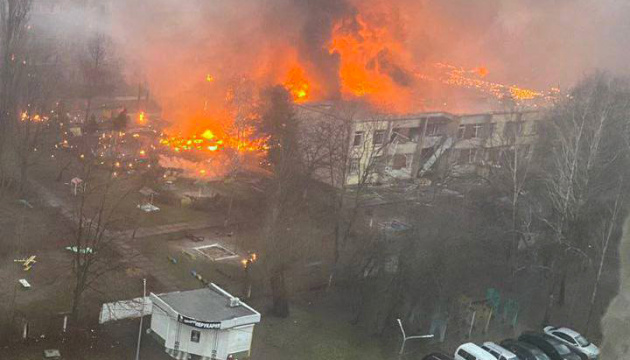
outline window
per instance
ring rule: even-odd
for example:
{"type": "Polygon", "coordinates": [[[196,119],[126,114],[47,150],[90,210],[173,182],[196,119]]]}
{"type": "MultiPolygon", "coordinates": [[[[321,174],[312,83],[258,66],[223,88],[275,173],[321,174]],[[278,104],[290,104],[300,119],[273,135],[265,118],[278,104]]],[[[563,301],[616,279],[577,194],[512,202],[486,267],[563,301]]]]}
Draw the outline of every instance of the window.
{"type": "Polygon", "coordinates": [[[475,124],[473,125],[472,126],[472,138],[478,138],[482,137],[484,125],[482,124],[475,124]]]}
{"type": "Polygon", "coordinates": [[[458,129],[458,138],[461,139],[481,138],[488,135],[486,133],[488,127],[484,124],[473,124],[471,125],[460,125],[458,129]]]}
{"type": "Polygon", "coordinates": [[[491,349],[484,345],[480,346],[486,351],[490,353],[491,355],[497,359],[502,360],[504,360],[504,358],[500,356],[500,355],[498,352],[491,349]]]}
{"type": "Polygon", "coordinates": [[[195,343],[199,343],[200,341],[200,335],[201,335],[200,331],[196,330],[191,330],[191,337],[190,341],[195,343]]]}
{"type": "Polygon", "coordinates": [[[407,156],[403,154],[396,154],[393,156],[392,165],[392,169],[395,170],[399,170],[408,168],[408,163],[407,156]]]}
{"type": "Polygon", "coordinates": [[[487,153],[487,161],[491,164],[495,164],[499,163],[500,159],[500,150],[496,148],[486,149],[487,153]]]}
{"type": "Polygon", "coordinates": [[[385,130],[377,130],[374,132],[373,139],[373,146],[379,146],[384,144],[384,143],[386,132],[385,130]]]}
{"type": "Polygon", "coordinates": [[[483,132],[482,136],[486,138],[490,138],[494,135],[495,127],[496,124],[494,123],[487,123],[483,128],[483,132]]]}
{"type": "Polygon", "coordinates": [[[422,127],[414,127],[408,129],[408,136],[410,140],[410,141],[417,142],[418,142],[422,133],[422,127]]]}
{"type": "Polygon", "coordinates": [[[356,159],[350,159],[349,169],[349,173],[352,174],[357,174],[359,171],[359,159],[354,158],[356,159]]]}
{"type": "Polygon", "coordinates": [[[539,121],[533,121],[531,125],[531,133],[532,135],[536,135],[540,134],[544,132],[544,126],[543,122],[539,121]]]}
{"type": "Polygon", "coordinates": [[[459,155],[458,164],[463,165],[471,164],[475,163],[477,155],[477,149],[464,149],[460,150],[459,155]]]}
{"type": "Polygon", "coordinates": [[[464,125],[460,125],[458,128],[458,133],[457,135],[458,139],[463,139],[465,138],[466,130],[466,126],[464,125]]]}
{"type": "Polygon", "coordinates": [[[353,142],[353,146],[359,146],[363,144],[363,140],[364,132],[362,131],[356,131],[354,135],[353,142]]]}
{"type": "Polygon", "coordinates": [[[583,347],[586,347],[590,345],[590,343],[586,338],[581,335],[580,335],[576,337],[576,339],[579,345],[583,347]]]}
{"type": "Polygon", "coordinates": [[[460,349],[457,353],[458,355],[467,360],[477,360],[476,357],[462,349],[460,349]]]}
{"type": "Polygon", "coordinates": [[[504,131],[504,136],[509,137],[513,138],[522,135],[523,127],[523,122],[519,121],[514,121],[510,122],[506,122],[505,124],[504,131]]]}
{"type": "Polygon", "coordinates": [[[429,136],[440,136],[445,134],[446,129],[446,125],[447,124],[442,121],[435,121],[431,122],[431,121],[427,124],[426,129],[426,135],[429,136]]]}
{"type": "Polygon", "coordinates": [[[554,332],[553,334],[558,337],[572,344],[576,344],[576,343],[573,338],[563,333],[559,332],[554,332]]]}

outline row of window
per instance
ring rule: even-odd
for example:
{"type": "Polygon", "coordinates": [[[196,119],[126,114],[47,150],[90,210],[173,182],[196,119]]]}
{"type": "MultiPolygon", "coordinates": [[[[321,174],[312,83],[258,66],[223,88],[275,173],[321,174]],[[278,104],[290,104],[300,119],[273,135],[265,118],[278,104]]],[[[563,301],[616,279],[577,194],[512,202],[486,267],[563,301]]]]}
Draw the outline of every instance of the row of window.
{"type": "MultiPolygon", "coordinates": [[[[481,123],[477,124],[460,125],[457,134],[458,139],[490,138],[494,135],[496,127],[496,123],[481,123]]],[[[394,128],[392,135],[391,141],[397,138],[402,142],[410,141],[417,142],[421,135],[421,127],[415,127],[411,128],[394,128]]],[[[512,121],[506,122],[503,128],[503,136],[511,138],[522,136],[524,132],[525,121],[512,121]]],[[[426,133],[427,137],[447,135],[447,122],[435,122],[427,124],[426,133]]],[[[372,143],[374,147],[384,145],[387,131],[385,130],[377,130],[373,132],[372,143]]],[[[365,139],[365,131],[355,131],[353,141],[353,146],[363,146],[365,139]]],[[[532,134],[538,134],[538,122],[536,122],[532,129],[532,134]]]]}
{"type": "MultiPolygon", "coordinates": [[[[376,147],[377,146],[383,145],[385,142],[386,130],[375,130],[372,139],[372,145],[376,147]]],[[[353,146],[359,146],[363,145],[364,141],[365,133],[364,131],[356,131],[354,135],[353,142],[353,146]]]]}
{"type": "MultiPolygon", "coordinates": [[[[520,158],[529,156],[531,149],[530,145],[523,145],[518,147],[516,151],[510,148],[470,149],[458,149],[454,150],[453,157],[455,163],[459,165],[477,164],[484,162],[491,164],[508,164],[513,163],[516,155],[520,158]]],[[[410,168],[413,156],[408,155],[398,154],[393,157],[391,167],[395,170],[406,169],[410,168]]],[[[360,158],[352,158],[349,164],[349,174],[359,174],[360,158]]],[[[385,159],[385,156],[376,156],[371,160],[372,166],[382,166],[385,159]]],[[[431,156],[433,152],[433,148],[428,148],[422,150],[421,157],[424,161],[431,156]]]]}
{"type": "Polygon", "coordinates": [[[529,145],[522,145],[524,146],[519,146],[517,150],[502,148],[480,149],[464,149],[456,150],[455,162],[460,165],[473,164],[480,163],[485,161],[491,164],[513,163],[517,154],[520,158],[529,156],[531,149],[529,145]]]}

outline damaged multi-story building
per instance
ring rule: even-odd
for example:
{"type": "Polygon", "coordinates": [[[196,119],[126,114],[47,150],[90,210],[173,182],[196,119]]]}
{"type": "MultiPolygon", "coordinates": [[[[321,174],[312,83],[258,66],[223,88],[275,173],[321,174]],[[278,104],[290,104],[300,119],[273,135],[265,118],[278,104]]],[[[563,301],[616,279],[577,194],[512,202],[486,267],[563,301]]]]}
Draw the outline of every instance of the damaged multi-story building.
{"type": "Polygon", "coordinates": [[[493,167],[497,167],[507,159],[514,157],[516,151],[522,156],[531,153],[537,137],[543,117],[541,111],[509,111],[472,114],[456,114],[445,112],[425,112],[406,115],[377,114],[364,112],[353,112],[352,116],[336,115],[337,109],[330,103],[300,105],[299,116],[322,119],[336,117],[347,124],[347,169],[344,173],[345,185],[355,185],[367,180],[372,183],[389,183],[400,180],[437,178],[453,175],[462,176],[472,174],[484,175],[493,167]]]}

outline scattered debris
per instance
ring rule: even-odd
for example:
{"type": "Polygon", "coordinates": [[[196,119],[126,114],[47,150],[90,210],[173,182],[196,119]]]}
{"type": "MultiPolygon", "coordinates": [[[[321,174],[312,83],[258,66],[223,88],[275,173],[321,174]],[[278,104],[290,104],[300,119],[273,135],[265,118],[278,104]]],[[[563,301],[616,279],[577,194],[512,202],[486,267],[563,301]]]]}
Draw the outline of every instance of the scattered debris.
{"type": "Polygon", "coordinates": [[[20,284],[21,284],[23,288],[28,289],[32,288],[31,287],[30,283],[25,279],[20,279],[18,280],[20,284]]]}
{"type": "Polygon", "coordinates": [[[29,271],[32,267],[32,265],[36,263],[36,257],[37,256],[33,255],[28,258],[16,259],[14,259],[14,262],[21,263],[24,268],[24,271],[29,271]]]}
{"type": "Polygon", "coordinates": [[[138,205],[138,208],[145,212],[156,212],[160,210],[160,208],[149,203],[141,205],[138,205]]]}
{"type": "Polygon", "coordinates": [[[44,350],[44,359],[52,359],[54,360],[61,359],[61,354],[59,350],[57,349],[46,349],[48,350],[44,350]]]}
{"type": "Polygon", "coordinates": [[[202,236],[195,236],[195,235],[191,233],[187,233],[186,232],[185,237],[195,242],[200,242],[205,240],[206,239],[202,236]]]}
{"type": "Polygon", "coordinates": [[[33,207],[27,200],[23,199],[19,199],[18,202],[23,205],[31,209],[33,209],[33,207]]]}
{"type": "Polygon", "coordinates": [[[168,259],[171,263],[176,264],[177,264],[178,260],[177,262],[177,259],[170,256],[168,256],[168,259]]]}
{"type": "Polygon", "coordinates": [[[94,252],[92,248],[90,247],[85,248],[83,249],[79,249],[75,246],[69,246],[65,248],[67,250],[76,253],[78,252],[82,254],[91,254],[94,252]]]}

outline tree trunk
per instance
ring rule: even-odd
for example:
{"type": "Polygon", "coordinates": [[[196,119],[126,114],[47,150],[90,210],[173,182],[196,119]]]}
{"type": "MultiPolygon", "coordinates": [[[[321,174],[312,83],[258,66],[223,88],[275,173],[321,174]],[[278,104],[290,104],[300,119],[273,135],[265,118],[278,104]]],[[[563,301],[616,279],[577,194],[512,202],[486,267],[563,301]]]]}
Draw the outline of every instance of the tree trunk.
{"type": "Polygon", "coordinates": [[[562,277],[561,277],[559,294],[558,301],[558,305],[562,307],[563,306],[565,305],[566,301],[566,290],[567,272],[566,265],[565,263],[565,268],[562,273],[562,277]]]}
{"type": "Polygon", "coordinates": [[[77,281],[77,283],[74,290],[72,303],[71,318],[71,319],[75,321],[75,324],[78,320],[79,316],[79,306],[81,299],[82,291],[81,291],[79,283],[77,281]]]}
{"type": "Polygon", "coordinates": [[[272,296],[273,300],[272,313],[276,316],[283,318],[289,317],[289,307],[287,295],[285,277],[285,272],[283,268],[274,270],[270,280],[271,284],[272,296]]]}

